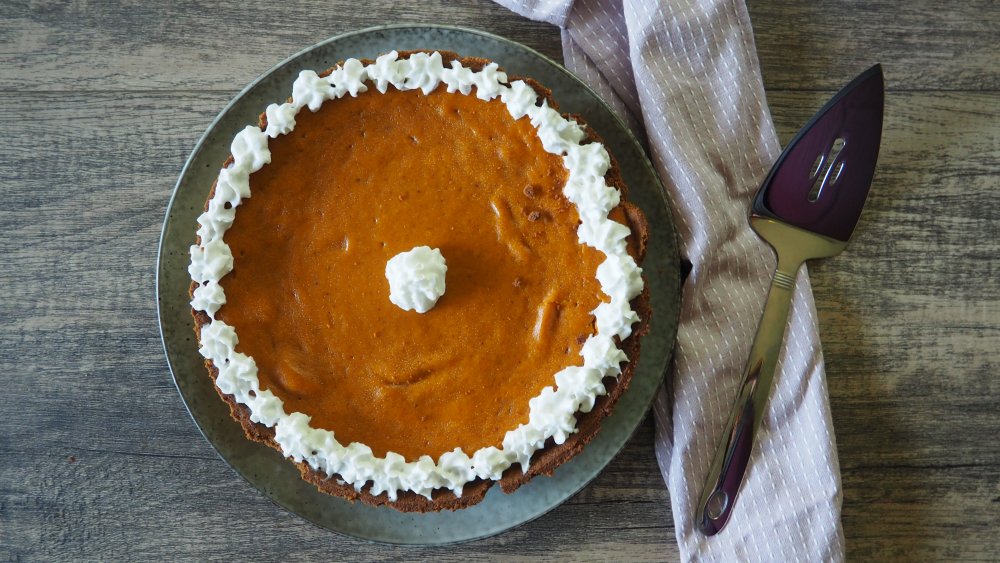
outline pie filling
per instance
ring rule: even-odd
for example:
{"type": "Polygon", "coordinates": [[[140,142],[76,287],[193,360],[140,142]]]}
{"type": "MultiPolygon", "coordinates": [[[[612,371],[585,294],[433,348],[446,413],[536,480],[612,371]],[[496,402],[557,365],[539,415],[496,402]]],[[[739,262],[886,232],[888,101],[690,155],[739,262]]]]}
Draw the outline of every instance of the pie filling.
{"type": "Polygon", "coordinates": [[[240,204],[237,219],[224,235],[237,265],[221,282],[228,300],[216,316],[237,330],[240,351],[256,359],[260,386],[282,399],[286,411],[309,414],[312,426],[332,430],[340,443],[364,442],[380,457],[393,450],[413,462],[426,453],[434,458],[459,446],[465,452],[501,445],[506,432],[528,421],[528,405],[564,366],[581,365],[580,346],[594,331],[592,311],[601,301],[601,289],[594,274],[604,255],[577,242],[578,212],[560,191],[568,176],[560,157],[546,152],[528,119],[514,121],[501,101],[451,94],[440,88],[427,95],[415,89],[344,98],[315,112],[300,112],[293,132],[270,141],[271,163],[249,177],[252,197],[240,204]],[[390,258],[419,244],[438,248],[447,260],[446,292],[427,314],[405,311],[390,302],[384,266],[390,258]]]}

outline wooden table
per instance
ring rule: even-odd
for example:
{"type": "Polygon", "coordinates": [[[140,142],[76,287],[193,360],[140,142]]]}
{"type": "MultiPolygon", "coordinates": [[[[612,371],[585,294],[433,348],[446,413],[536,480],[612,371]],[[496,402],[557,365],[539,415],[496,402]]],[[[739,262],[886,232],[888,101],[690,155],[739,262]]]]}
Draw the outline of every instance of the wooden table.
{"type": "MultiPolygon", "coordinates": [[[[371,1],[361,10],[345,0],[318,2],[228,2],[209,9],[191,1],[165,7],[147,3],[5,2],[0,11],[0,118],[6,138],[0,172],[0,559],[254,559],[427,558],[462,561],[484,555],[550,559],[671,560],[678,554],[666,491],[654,460],[650,421],[596,482],[551,514],[499,537],[445,549],[405,549],[371,545],[328,533],[276,507],[234,474],[199,435],[171,382],[160,345],[154,299],[154,266],[161,223],[176,175],[199,135],[234,94],[277,61],[333,34],[385,22],[432,22],[475,26],[513,38],[561,60],[559,30],[529,21],[482,0],[371,1]]],[[[883,151],[872,197],[849,252],[812,268],[844,482],[843,526],[851,559],[997,559],[1000,555],[1000,450],[997,445],[1000,396],[1000,203],[1000,4],[989,0],[948,3],[925,0],[811,2],[780,0],[750,5],[770,104],[785,141],[835,89],[872,62],[884,62],[889,90],[883,151]]]]}

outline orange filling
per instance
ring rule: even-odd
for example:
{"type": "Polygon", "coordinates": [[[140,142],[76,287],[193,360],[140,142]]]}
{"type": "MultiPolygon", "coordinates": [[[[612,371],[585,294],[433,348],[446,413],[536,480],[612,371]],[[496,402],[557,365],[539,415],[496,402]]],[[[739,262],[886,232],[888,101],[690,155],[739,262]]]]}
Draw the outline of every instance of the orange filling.
{"type": "Polygon", "coordinates": [[[426,453],[434,457],[460,446],[468,455],[485,446],[500,446],[506,432],[528,421],[529,400],[554,382],[554,373],[569,365],[581,365],[580,345],[594,330],[590,313],[603,298],[594,274],[604,255],[577,242],[578,212],[560,193],[567,174],[559,157],[545,152],[527,118],[514,122],[501,102],[445,93],[443,86],[427,96],[415,91],[365,94],[326,103],[319,112],[301,111],[294,132],[269,142],[273,162],[251,176],[252,198],[243,202],[225,239],[235,256],[235,269],[221,281],[228,301],[217,316],[237,329],[240,350],[256,359],[261,384],[283,400],[286,412],[302,412],[312,417],[311,426],[332,430],[343,445],[358,441],[369,445],[377,456],[393,450],[411,461],[426,453]],[[439,248],[447,261],[446,292],[433,309],[422,315],[391,304],[384,266],[392,256],[420,245],[439,248]]]}

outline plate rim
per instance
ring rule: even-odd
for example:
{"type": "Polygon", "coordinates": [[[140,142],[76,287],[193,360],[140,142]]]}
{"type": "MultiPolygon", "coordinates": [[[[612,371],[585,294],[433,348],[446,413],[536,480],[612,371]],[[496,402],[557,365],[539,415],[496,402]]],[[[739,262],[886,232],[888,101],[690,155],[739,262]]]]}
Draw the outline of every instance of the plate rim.
{"type": "MultiPolygon", "coordinates": [[[[337,34],[295,52],[267,69],[241,89],[213,118],[192,148],[174,183],[164,214],[157,249],[154,279],[158,331],[161,345],[171,379],[184,407],[199,433],[223,462],[248,485],[277,507],[318,528],[339,535],[370,543],[398,546],[443,546],[467,543],[495,536],[525,525],[547,514],[576,495],[594,480],[621,452],[634,435],[651,409],[656,397],[656,391],[641,405],[642,415],[620,443],[613,448],[614,452],[594,475],[584,480],[558,502],[509,527],[449,541],[391,541],[375,539],[328,527],[282,504],[271,495],[259,488],[222,453],[200,424],[181,388],[170,356],[164,322],[164,305],[160,295],[163,289],[160,273],[164,255],[164,243],[179,190],[193,163],[220,122],[243,97],[278,70],[313,51],[335,42],[361,35],[388,30],[442,30],[483,37],[518,48],[545,62],[590,94],[607,112],[635,150],[654,183],[655,191],[669,219],[670,246],[679,267],[679,241],[673,209],[669,196],[645,149],[624,121],[594,89],[560,63],[531,47],[517,41],[479,29],[447,24],[426,24],[394,23],[376,25],[337,34]]],[[[678,274],[669,292],[676,295],[676,306],[666,322],[670,344],[675,345],[680,315],[681,293],[681,282],[678,274]]],[[[662,382],[673,358],[673,346],[664,355],[662,370],[657,379],[662,382]]]]}

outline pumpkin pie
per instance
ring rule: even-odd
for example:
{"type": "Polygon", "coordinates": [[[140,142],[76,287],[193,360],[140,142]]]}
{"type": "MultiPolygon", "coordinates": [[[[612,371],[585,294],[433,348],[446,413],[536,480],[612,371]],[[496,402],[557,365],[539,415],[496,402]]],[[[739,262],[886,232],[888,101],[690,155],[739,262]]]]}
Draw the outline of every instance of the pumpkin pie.
{"type": "Polygon", "coordinates": [[[581,117],[560,114],[550,92],[532,79],[508,77],[494,62],[442,51],[387,53],[374,61],[349,59],[320,74],[304,70],[295,81],[288,102],[269,105],[257,124],[240,131],[208,197],[191,254],[192,306],[200,349],[217,390],[249,437],[282,451],[320,491],[353,500],[418,512],[462,508],[479,502],[493,482],[509,493],[538,474],[549,474],[584,448],[629,384],[651,312],[640,269],[648,229],[641,211],[626,200],[626,189],[614,159],[581,117]]]}

